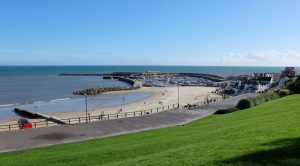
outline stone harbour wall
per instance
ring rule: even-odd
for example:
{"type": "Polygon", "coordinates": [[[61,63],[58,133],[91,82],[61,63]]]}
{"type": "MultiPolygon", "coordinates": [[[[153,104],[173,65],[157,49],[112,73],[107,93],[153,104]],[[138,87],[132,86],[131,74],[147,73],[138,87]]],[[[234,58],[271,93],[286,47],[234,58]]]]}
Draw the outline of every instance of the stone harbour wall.
{"type": "Polygon", "coordinates": [[[73,92],[74,95],[89,95],[87,96],[93,95],[97,95],[106,92],[118,91],[131,90],[138,89],[142,87],[142,83],[140,81],[128,79],[129,78],[118,77],[120,78],[113,78],[115,79],[119,79],[117,80],[122,81],[130,84],[132,86],[120,87],[102,87],[90,88],[73,92]]]}

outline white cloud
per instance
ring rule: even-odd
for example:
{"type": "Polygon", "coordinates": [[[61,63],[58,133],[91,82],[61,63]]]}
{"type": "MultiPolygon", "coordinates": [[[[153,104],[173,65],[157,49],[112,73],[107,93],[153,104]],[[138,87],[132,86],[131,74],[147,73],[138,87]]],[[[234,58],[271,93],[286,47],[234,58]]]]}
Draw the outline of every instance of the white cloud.
{"type": "Polygon", "coordinates": [[[258,51],[254,50],[255,51],[240,53],[232,53],[232,52],[225,56],[221,56],[221,60],[224,65],[236,65],[267,66],[300,66],[300,52],[295,51],[291,50],[282,51],[274,50],[262,50],[258,51]]]}

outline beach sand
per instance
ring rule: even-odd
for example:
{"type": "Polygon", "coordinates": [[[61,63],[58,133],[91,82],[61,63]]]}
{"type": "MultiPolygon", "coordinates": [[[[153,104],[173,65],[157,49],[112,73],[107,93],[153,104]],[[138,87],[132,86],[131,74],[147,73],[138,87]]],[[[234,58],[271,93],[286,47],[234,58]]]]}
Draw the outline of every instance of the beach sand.
{"type": "MultiPolygon", "coordinates": [[[[151,93],[152,95],[147,98],[131,103],[111,107],[92,109],[88,109],[89,116],[94,116],[102,114],[102,113],[107,114],[111,114],[118,113],[121,108],[123,113],[127,112],[140,111],[169,105],[173,105],[177,106],[178,102],[178,87],[142,87],[142,88],[134,90],[114,92],[107,92],[113,94],[137,93],[151,93]]],[[[210,97],[220,97],[219,95],[210,93],[218,88],[212,87],[201,87],[193,86],[191,87],[185,86],[179,88],[179,95],[180,105],[183,106],[187,104],[191,104],[204,101],[206,96],[210,94],[210,97]]],[[[81,117],[85,117],[85,110],[80,111],[71,112],[53,113],[47,113],[47,115],[53,116],[62,119],[74,118],[81,117]]],[[[16,119],[12,119],[0,122],[0,125],[16,124],[18,118],[16,119]]],[[[41,119],[30,119],[30,123],[31,122],[41,121],[41,119]]]]}
{"type": "MultiPolygon", "coordinates": [[[[175,104],[177,107],[178,99],[178,87],[142,87],[142,88],[135,90],[116,92],[108,92],[113,94],[136,93],[149,93],[153,94],[149,97],[136,102],[131,103],[127,104],[104,108],[100,108],[88,110],[90,116],[100,115],[101,113],[108,114],[118,113],[119,110],[122,110],[122,112],[129,112],[145,110],[153,108],[175,104]]],[[[203,101],[206,96],[210,94],[210,97],[221,97],[218,95],[210,93],[217,89],[213,87],[195,87],[197,86],[190,87],[186,86],[179,88],[179,98],[181,106],[185,105],[189,103],[191,104],[203,101]]],[[[60,118],[66,118],[85,117],[85,111],[79,111],[77,112],[55,113],[48,115],[54,116],[60,118]]]]}

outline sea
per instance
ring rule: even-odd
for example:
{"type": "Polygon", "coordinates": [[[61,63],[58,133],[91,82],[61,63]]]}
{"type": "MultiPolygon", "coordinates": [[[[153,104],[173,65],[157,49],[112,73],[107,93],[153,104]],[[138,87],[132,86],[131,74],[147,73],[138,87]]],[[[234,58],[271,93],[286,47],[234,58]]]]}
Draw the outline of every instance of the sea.
{"type": "MultiPolygon", "coordinates": [[[[229,75],[235,75],[251,73],[278,73],[285,69],[282,67],[250,67],[232,66],[228,67],[222,66],[0,66],[0,121],[18,117],[13,110],[16,107],[44,113],[66,112],[84,110],[85,108],[85,98],[81,96],[75,96],[71,93],[75,91],[93,87],[125,86],[129,86],[126,83],[115,80],[105,80],[101,77],[91,76],[59,76],[59,74],[65,73],[70,74],[74,73],[78,74],[101,73],[124,72],[142,72],[147,71],[176,72],[202,73],[215,74],[224,76],[229,75]]],[[[127,94],[104,94],[92,97],[88,97],[88,109],[103,108],[113,106],[121,105],[134,102],[152,96],[148,93],[129,93],[127,94]]],[[[299,66],[295,70],[300,71],[299,66]]]]}

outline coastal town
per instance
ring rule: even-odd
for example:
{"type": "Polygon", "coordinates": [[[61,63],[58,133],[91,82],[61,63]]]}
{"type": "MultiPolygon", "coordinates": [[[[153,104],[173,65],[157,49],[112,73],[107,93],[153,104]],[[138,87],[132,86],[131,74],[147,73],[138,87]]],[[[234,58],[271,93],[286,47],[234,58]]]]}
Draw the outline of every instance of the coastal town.
{"type": "Polygon", "coordinates": [[[300,0],[139,0],[7,0],[1,1],[0,10],[1,20],[0,37],[0,166],[247,166],[300,166],[300,0]]]}
{"type": "Polygon", "coordinates": [[[146,87],[162,87],[185,86],[192,86],[215,87],[219,88],[214,92],[223,95],[229,95],[234,96],[243,94],[248,93],[261,93],[266,92],[271,89],[278,88],[283,88],[288,80],[296,78],[296,74],[297,72],[294,67],[287,67],[280,73],[253,73],[234,76],[233,75],[227,76],[222,76],[210,74],[194,73],[162,73],[159,71],[131,72],[114,72],[110,74],[60,74],[63,76],[103,76],[103,79],[117,79],[121,81],[127,82],[130,86],[126,87],[107,87],[91,88],[74,92],[75,95],[94,95],[99,94],[104,92],[128,90],[137,89],[143,86],[146,87]]]}
{"type": "MultiPolygon", "coordinates": [[[[288,86],[289,82],[294,82],[297,77],[297,72],[294,67],[287,67],[280,73],[255,73],[239,75],[234,75],[222,76],[213,74],[195,73],[163,73],[159,71],[131,72],[114,72],[107,74],[92,73],[78,74],[74,73],[64,74],[60,74],[57,76],[87,77],[98,77],[103,80],[114,80],[122,82],[127,86],[92,87],[84,89],[79,89],[73,92],[73,96],[85,96],[86,111],[81,110],[76,110],[69,112],[62,112],[41,114],[35,110],[25,110],[21,108],[15,108],[14,110],[17,115],[28,117],[42,117],[30,119],[46,119],[47,121],[62,122],[61,119],[83,117],[92,116],[101,117],[105,114],[111,114],[128,113],[137,111],[150,110],[154,108],[165,107],[171,108],[180,107],[186,109],[194,109],[209,103],[236,96],[247,95],[253,95],[270,91],[278,91],[283,89],[288,86]],[[98,102],[94,97],[102,94],[116,94],[120,96],[123,104],[105,108],[96,107],[87,109],[88,105],[87,100],[96,100],[93,102],[98,102]],[[126,99],[123,95],[132,93],[142,93],[149,94],[150,97],[144,98],[132,103],[123,103],[126,99]]],[[[15,123],[15,118],[2,123],[10,125],[15,123]]],[[[3,127],[6,130],[11,128],[3,127]]]]}

